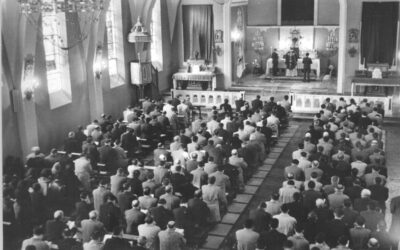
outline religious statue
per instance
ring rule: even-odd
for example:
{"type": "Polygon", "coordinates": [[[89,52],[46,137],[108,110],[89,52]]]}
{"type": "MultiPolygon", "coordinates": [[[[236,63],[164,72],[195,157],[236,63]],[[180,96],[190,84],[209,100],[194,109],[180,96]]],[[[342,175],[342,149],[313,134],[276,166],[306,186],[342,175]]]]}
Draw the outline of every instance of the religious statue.
{"type": "Polygon", "coordinates": [[[292,77],[297,76],[297,60],[298,58],[295,52],[291,49],[285,56],[285,62],[287,70],[286,71],[286,76],[288,76],[292,77]]]}

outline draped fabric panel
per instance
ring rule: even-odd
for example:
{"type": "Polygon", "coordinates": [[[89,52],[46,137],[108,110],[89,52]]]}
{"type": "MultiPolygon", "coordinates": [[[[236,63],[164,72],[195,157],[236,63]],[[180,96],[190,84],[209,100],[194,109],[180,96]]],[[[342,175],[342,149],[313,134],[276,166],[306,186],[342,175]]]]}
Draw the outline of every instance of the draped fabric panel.
{"type": "Polygon", "coordinates": [[[170,35],[170,39],[172,43],[175,29],[176,18],[179,6],[180,6],[181,2],[181,0],[171,0],[167,1],[167,6],[169,21],[169,25],[170,31],[169,29],[170,35]]]}
{"type": "Polygon", "coordinates": [[[388,63],[392,65],[395,59],[397,30],[397,25],[399,18],[399,2],[369,3],[364,2],[362,10],[362,19],[361,42],[361,64],[365,60],[366,63],[388,63]]]}
{"type": "Polygon", "coordinates": [[[184,51],[184,59],[185,61],[190,58],[194,60],[196,52],[199,52],[199,59],[203,59],[207,61],[212,61],[213,31],[213,12],[212,5],[187,5],[182,7],[183,25],[184,51]]]}
{"type": "Polygon", "coordinates": [[[282,25],[313,25],[314,20],[314,0],[282,0],[282,25]]]}

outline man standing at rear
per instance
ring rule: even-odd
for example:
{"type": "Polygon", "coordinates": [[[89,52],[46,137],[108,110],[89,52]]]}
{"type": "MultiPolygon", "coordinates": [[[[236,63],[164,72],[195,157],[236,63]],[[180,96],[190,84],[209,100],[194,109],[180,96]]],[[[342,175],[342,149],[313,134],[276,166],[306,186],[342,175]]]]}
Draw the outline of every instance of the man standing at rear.
{"type": "Polygon", "coordinates": [[[306,53],[306,56],[304,57],[302,62],[303,62],[304,79],[302,80],[305,82],[310,82],[310,77],[311,67],[312,61],[310,57],[309,59],[309,53],[306,53]]]}

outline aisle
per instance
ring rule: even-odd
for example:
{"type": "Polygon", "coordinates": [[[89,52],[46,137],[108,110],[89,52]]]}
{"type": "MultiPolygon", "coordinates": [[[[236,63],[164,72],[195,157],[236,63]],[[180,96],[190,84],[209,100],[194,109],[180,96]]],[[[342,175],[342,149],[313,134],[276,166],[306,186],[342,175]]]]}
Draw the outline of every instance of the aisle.
{"type": "Polygon", "coordinates": [[[235,232],[239,229],[243,227],[243,223],[247,219],[249,211],[257,207],[261,201],[269,200],[272,193],[280,188],[284,178],[284,168],[290,164],[292,152],[297,149],[297,144],[301,141],[310,122],[295,122],[293,121],[288,129],[286,129],[279,139],[278,142],[272,149],[264,163],[246,184],[244,193],[237,196],[232,204],[228,208],[228,213],[223,217],[222,221],[213,228],[209,233],[207,240],[201,249],[230,249],[235,241],[235,232]]]}
{"type": "Polygon", "coordinates": [[[395,124],[385,125],[385,131],[386,131],[385,135],[386,139],[385,141],[386,165],[388,173],[388,180],[386,185],[389,189],[389,198],[386,203],[387,204],[386,221],[389,229],[390,228],[391,218],[390,209],[389,211],[390,205],[390,201],[392,198],[400,195],[400,149],[399,145],[400,139],[400,132],[399,125],[395,124]]]}

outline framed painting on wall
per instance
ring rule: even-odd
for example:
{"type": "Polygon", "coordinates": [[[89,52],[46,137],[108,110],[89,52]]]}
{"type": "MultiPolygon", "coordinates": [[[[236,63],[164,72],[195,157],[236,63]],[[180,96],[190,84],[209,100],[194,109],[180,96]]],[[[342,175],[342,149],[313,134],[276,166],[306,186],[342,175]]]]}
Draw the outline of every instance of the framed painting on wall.
{"type": "Polygon", "coordinates": [[[223,31],[221,30],[216,30],[214,36],[214,42],[217,43],[223,43],[223,31]]]}
{"type": "Polygon", "coordinates": [[[359,34],[359,30],[354,28],[353,29],[349,29],[348,38],[348,42],[351,43],[358,43],[359,41],[359,37],[358,39],[359,34]]]}

